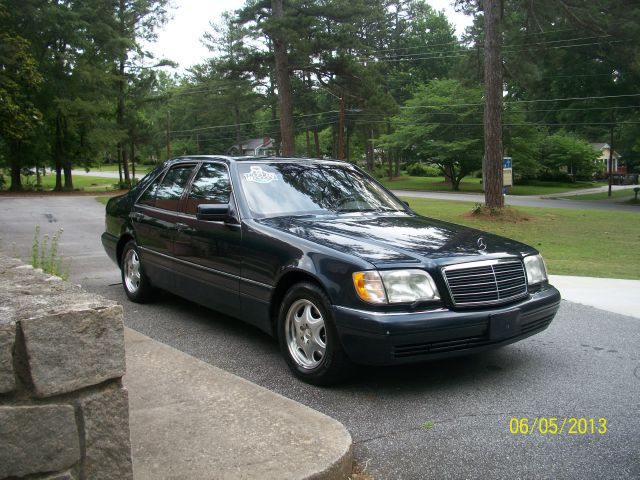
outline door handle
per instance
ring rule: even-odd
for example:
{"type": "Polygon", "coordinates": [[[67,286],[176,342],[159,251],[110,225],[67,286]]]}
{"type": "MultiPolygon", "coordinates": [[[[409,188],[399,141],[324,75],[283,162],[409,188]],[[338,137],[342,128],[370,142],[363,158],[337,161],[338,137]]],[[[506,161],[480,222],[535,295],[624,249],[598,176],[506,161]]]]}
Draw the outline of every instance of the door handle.
{"type": "Polygon", "coordinates": [[[175,224],[175,229],[178,231],[182,231],[187,229],[190,227],[187,224],[178,222],[178,223],[175,224]]]}
{"type": "Polygon", "coordinates": [[[130,218],[135,221],[139,221],[142,220],[143,216],[143,214],[139,212],[131,212],[129,215],[130,218]]]}

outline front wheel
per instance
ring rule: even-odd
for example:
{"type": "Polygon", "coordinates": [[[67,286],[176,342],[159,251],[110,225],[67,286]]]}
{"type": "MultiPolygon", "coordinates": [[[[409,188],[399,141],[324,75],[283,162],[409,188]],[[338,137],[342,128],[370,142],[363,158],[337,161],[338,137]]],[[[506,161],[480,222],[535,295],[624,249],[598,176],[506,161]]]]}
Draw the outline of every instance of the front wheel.
{"type": "Polygon", "coordinates": [[[341,346],[331,313],[331,304],[322,290],[313,284],[304,282],[294,285],[285,295],[280,309],[278,321],[278,334],[281,350],[289,367],[296,376],[306,382],[318,385],[327,385],[336,383],[346,378],[350,372],[352,365],[341,346]]]}
{"type": "Polygon", "coordinates": [[[130,240],[124,247],[121,259],[121,276],[125,292],[129,299],[138,303],[143,303],[151,299],[152,289],[151,285],[142,268],[137,247],[134,241],[130,240]]]}

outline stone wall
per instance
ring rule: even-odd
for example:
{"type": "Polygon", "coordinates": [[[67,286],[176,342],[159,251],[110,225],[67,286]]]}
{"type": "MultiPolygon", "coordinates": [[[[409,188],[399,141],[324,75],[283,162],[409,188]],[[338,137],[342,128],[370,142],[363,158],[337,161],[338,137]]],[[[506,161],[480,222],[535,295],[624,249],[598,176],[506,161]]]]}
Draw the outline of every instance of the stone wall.
{"type": "Polygon", "coordinates": [[[69,479],[133,479],[129,430],[129,410],[127,392],[122,385],[122,377],[125,373],[124,330],[121,306],[32,268],[17,260],[0,257],[0,479],[17,478],[58,480],[69,479]]]}

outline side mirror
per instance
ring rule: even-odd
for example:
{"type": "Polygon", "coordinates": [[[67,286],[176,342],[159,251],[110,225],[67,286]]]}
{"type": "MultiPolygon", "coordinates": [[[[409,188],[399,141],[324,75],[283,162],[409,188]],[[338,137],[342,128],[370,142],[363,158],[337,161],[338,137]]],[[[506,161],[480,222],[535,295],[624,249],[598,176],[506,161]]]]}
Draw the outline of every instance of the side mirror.
{"type": "Polygon", "coordinates": [[[229,213],[229,204],[200,204],[197,208],[197,212],[196,217],[198,220],[209,221],[224,221],[228,219],[229,213]]]}
{"type": "Polygon", "coordinates": [[[402,202],[406,207],[410,207],[409,202],[405,201],[402,201],[402,202]]]}

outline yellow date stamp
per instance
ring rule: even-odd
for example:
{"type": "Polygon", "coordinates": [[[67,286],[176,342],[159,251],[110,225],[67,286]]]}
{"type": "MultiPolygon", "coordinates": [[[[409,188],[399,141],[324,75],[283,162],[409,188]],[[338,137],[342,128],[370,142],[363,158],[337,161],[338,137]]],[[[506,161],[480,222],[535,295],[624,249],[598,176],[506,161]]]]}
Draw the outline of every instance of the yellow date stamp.
{"type": "Polygon", "coordinates": [[[531,435],[536,434],[544,436],[565,435],[606,435],[608,427],[606,418],[570,417],[511,417],[509,421],[509,432],[513,435],[531,435]]]}

